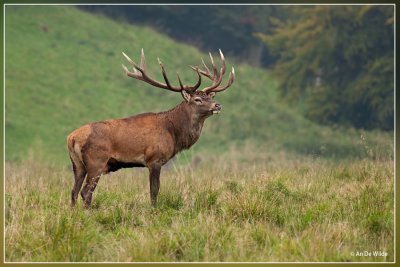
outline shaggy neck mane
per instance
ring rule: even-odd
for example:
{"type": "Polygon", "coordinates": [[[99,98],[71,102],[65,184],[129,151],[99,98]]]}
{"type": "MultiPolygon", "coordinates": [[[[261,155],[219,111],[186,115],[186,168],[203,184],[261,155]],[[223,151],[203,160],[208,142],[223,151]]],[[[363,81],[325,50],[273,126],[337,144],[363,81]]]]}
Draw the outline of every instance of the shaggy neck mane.
{"type": "Polygon", "coordinates": [[[191,108],[187,102],[184,101],[172,109],[164,113],[169,123],[168,128],[173,134],[175,138],[176,145],[175,149],[175,153],[177,153],[184,149],[188,149],[199,139],[204,122],[206,117],[205,117],[193,112],[191,108]]]}

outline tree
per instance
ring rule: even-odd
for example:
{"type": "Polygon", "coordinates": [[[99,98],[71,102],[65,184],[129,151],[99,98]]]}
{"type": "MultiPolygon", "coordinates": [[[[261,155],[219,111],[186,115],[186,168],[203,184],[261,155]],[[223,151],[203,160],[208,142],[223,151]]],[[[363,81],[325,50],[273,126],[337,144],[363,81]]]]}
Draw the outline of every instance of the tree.
{"type": "Polygon", "coordinates": [[[273,68],[280,80],[280,87],[283,97],[289,101],[299,101],[304,104],[306,116],[315,121],[326,124],[338,123],[366,129],[379,128],[386,130],[393,130],[394,110],[393,106],[394,92],[394,55],[393,6],[332,6],[325,5],[321,6],[303,6],[291,7],[291,14],[290,19],[274,21],[275,28],[272,34],[257,34],[278,57],[278,60],[273,68]]]}

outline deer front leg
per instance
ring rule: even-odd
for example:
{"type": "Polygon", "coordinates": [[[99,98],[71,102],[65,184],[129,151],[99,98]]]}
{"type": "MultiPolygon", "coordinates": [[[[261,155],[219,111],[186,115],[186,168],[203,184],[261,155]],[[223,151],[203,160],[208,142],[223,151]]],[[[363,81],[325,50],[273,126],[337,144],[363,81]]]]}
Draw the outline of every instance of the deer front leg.
{"type": "Polygon", "coordinates": [[[149,171],[150,189],[150,196],[153,207],[155,207],[157,202],[157,196],[159,191],[160,183],[160,177],[161,165],[157,164],[154,164],[149,167],[149,171]]]}

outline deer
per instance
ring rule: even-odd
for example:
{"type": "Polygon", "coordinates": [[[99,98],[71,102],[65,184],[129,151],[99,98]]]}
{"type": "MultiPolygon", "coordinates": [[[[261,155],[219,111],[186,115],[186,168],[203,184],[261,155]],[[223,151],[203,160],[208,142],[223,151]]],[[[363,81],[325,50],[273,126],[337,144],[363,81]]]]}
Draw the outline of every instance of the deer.
{"type": "Polygon", "coordinates": [[[122,64],[122,68],[127,76],[139,80],[156,87],[179,93],[183,98],[182,102],[168,111],[153,113],[144,113],[124,118],[107,120],[89,123],[78,128],[68,135],[67,144],[74,177],[74,183],[71,194],[71,206],[75,207],[80,192],[86,208],[91,208],[92,195],[102,175],[124,168],[147,167],[149,171],[150,193],[151,206],[156,206],[160,185],[160,176],[161,168],[178,153],[193,146],[199,139],[205,120],[214,114],[220,113],[222,106],[214,100],[215,94],[225,90],[231,86],[235,79],[235,72],[233,66],[226,85],[220,85],[226,68],[224,54],[219,49],[221,64],[219,72],[210,52],[212,71],[201,58],[204,69],[195,66],[188,66],[197,73],[197,82],[193,85],[184,85],[178,73],[177,78],[180,86],[171,85],[162,62],[157,58],[165,82],[157,81],[149,76],[146,66],[144,51],[142,48],[139,66],[123,52],[121,53],[132,66],[132,71],[122,64]],[[211,85],[199,90],[202,80],[202,76],[211,80],[211,85]],[[82,185],[86,177],[86,183],[82,185]]]}

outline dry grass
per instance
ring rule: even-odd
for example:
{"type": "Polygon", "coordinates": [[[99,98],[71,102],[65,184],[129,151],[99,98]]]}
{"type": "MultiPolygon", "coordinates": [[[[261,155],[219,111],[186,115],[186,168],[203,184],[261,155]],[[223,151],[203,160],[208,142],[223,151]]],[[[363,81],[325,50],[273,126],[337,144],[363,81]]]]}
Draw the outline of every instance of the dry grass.
{"type": "Polygon", "coordinates": [[[69,208],[70,190],[72,183],[72,176],[69,170],[41,165],[33,160],[18,164],[6,163],[6,214],[5,221],[6,261],[129,261],[263,261],[393,261],[393,160],[336,162],[304,158],[300,160],[285,160],[280,159],[263,164],[217,163],[202,165],[193,170],[187,167],[174,167],[162,173],[161,189],[158,208],[152,208],[149,203],[147,170],[126,170],[102,177],[94,196],[93,210],[84,210],[81,205],[75,209],[69,208]],[[387,251],[387,257],[356,257],[351,252],[364,251],[387,251]]]}

